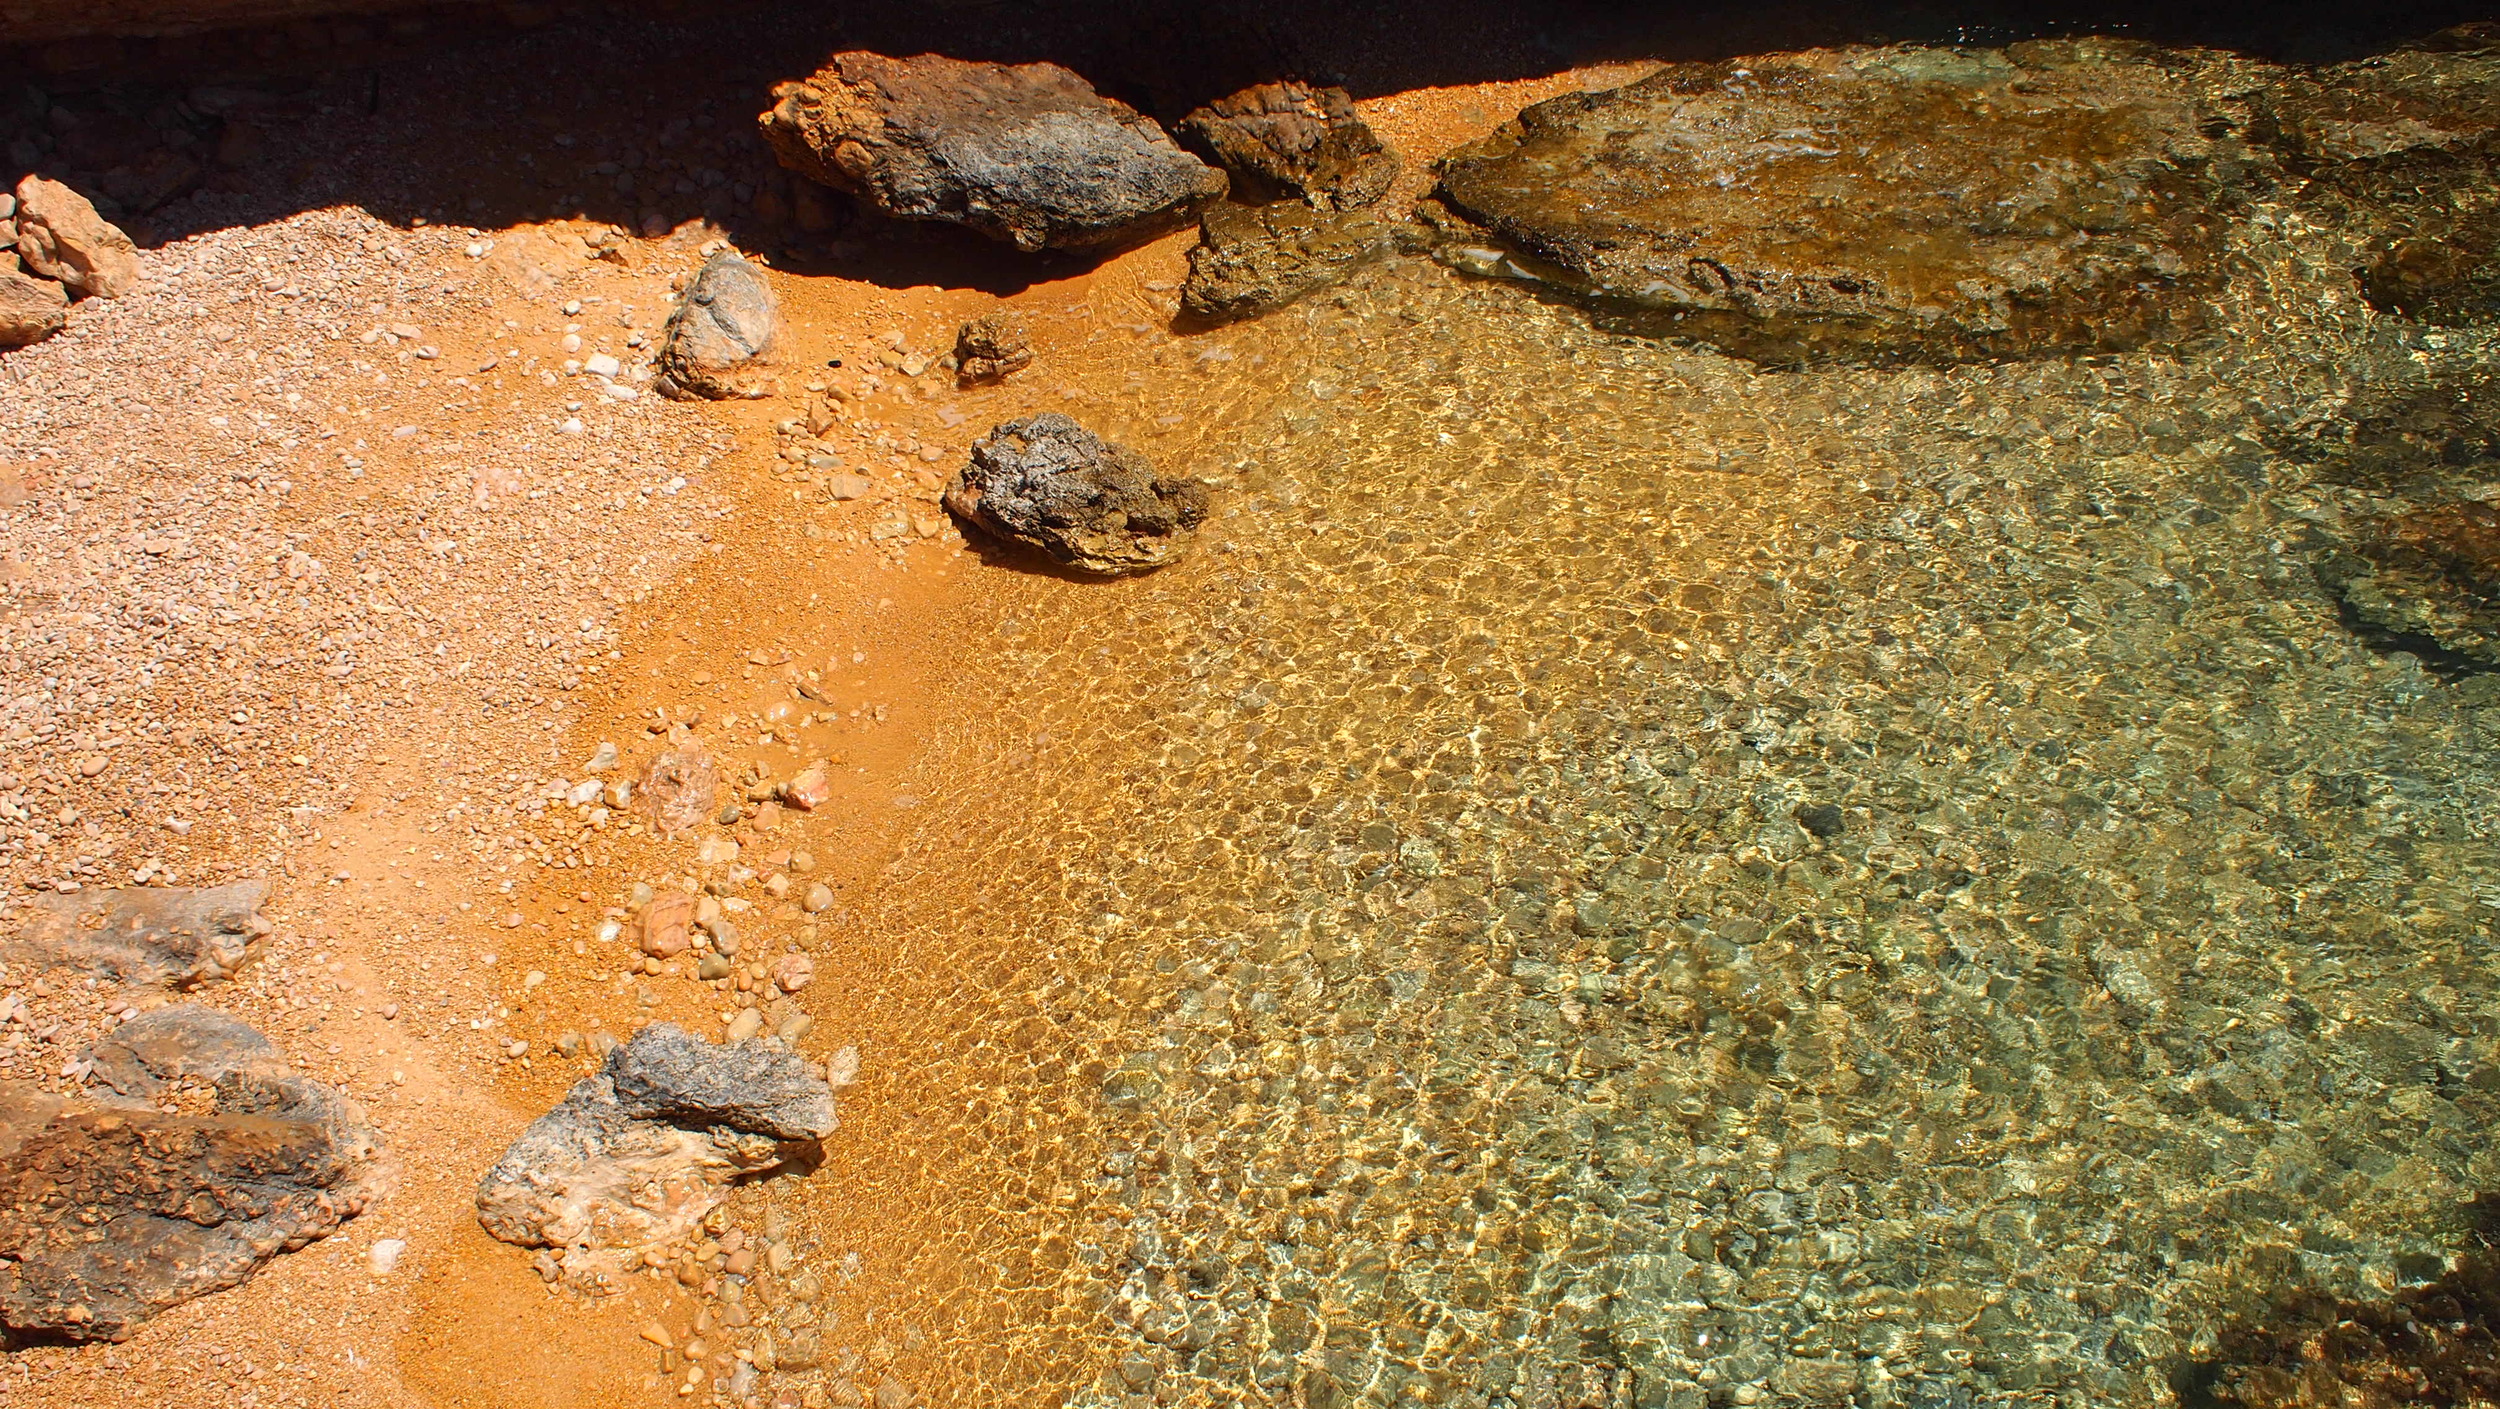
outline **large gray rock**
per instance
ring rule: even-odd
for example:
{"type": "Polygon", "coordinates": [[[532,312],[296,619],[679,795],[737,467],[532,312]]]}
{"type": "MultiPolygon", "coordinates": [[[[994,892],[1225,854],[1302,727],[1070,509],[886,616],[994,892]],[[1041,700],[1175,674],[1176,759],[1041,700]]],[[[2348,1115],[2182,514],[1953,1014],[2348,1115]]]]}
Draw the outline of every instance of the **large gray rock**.
{"type": "Polygon", "coordinates": [[[478,1219],[491,1235],[519,1246],[560,1249],[566,1278],[594,1291],[612,1289],[614,1276],[644,1249],[682,1237],[719,1203],[734,1179],[777,1169],[811,1170],[821,1158],[821,1140],[837,1127],[831,1088],[802,1059],[765,1041],[710,1044],[670,1024],[653,1024],[611,1052],[602,1071],[575,1084],[563,1102],[526,1129],[480,1183],[477,1194],[478,1219]]]}
{"type": "Polygon", "coordinates": [[[1257,85],[1190,112],[1176,131],[1182,141],[1205,152],[1232,175],[1235,195],[1244,200],[1296,199],[1327,209],[1370,205],[1389,191],[1401,164],[1359,116],[1346,89],[1285,81],[1257,85]]]}
{"type": "Polygon", "coordinates": [[[658,363],[659,389],[672,396],[724,399],[762,395],[767,385],[756,375],[755,364],[769,353],[778,329],[778,303],[761,270],[734,253],[715,254],[694,276],[668,322],[658,363]]]}
{"type": "Polygon", "coordinates": [[[1451,262],[1549,282],[1647,315],[1650,326],[1774,362],[1895,355],[1944,360],[2172,344],[2203,326],[2201,293],[2219,283],[2222,216],[2235,164],[2213,136],[2181,62],[2139,46],[2089,41],[2027,43],[1999,50],[1851,48],[1669,66],[1623,89],[1550,99],[1443,163],[1441,197],[1491,250],[1454,231],[1451,262]]]}
{"type": "Polygon", "coordinates": [[[1043,413],[1003,424],[972,447],[970,464],[956,473],[945,490],[944,503],[960,519],[995,536],[1037,548],[1063,564],[1096,574],[1115,575],[1152,570],[1177,560],[1207,509],[1205,489],[1193,481],[1159,475],[1140,452],[1099,438],[1062,413],[1043,413]]]}
{"type": "Polygon", "coordinates": [[[33,896],[18,934],[0,942],[0,959],[48,968],[64,968],[139,986],[186,990],[229,977],[253,957],[271,929],[257,912],[268,890],[262,882],[251,881],[210,888],[138,887],[33,896]]]}
{"type": "Polygon", "coordinates": [[[116,297],[136,286],[140,271],[134,244],[124,232],[103,218],[86,198],[64,184],[29,174],[16,186],[15,246],[29,273],[59,281],[73,297],[116,297]]]}
{"type": "Polygon", "coordinates": [[[334,1090],[294,1074],[265,1039],[249,1027],[201,1008],[165,1009],[127,1024],[89,1054],[113,1095],[103,1108],[19,1090],[0,1092],[0,1322],[13,1331],[83,1340],[126,1338],[139,1322],[173,1305],[245,1282],[268,1259],[326,1236],[365,1208],[381,1189],[378,1139],[356,1106],[334,1090]],[[183,1077],[195,1078],[213,1093],[207,1114],[172,1114],[146,1102],[183,1077]]]}
{"type": "Polygon", "coordinates": [[[1355,269],[1385,254],[1392,245],[1392,229],[1366,210],[1321,211],[1293,201],[1258,207],[1218,204],[1201,219],[1201,243],[1190,251],[1189,273],[1182,290],[1182,312],[1202,323],[1220,323],[1265,314],[1343,279],[1355,269]]]}
{"type": "Polygon", "coordinates": [[[1175,146],[1154,120],[1097,93],[1082,78],[1054,64],[1000,65],[925,55],[903,59],[852,51],[836,55],[813,77],[777,87],[774,107],[759,118],[763,132],[783,165],[900,219],[956,222],[1026,250],[1094,251],[1130,244],[1183,226],[1226,190],[1226,177],[1175,146]]]}

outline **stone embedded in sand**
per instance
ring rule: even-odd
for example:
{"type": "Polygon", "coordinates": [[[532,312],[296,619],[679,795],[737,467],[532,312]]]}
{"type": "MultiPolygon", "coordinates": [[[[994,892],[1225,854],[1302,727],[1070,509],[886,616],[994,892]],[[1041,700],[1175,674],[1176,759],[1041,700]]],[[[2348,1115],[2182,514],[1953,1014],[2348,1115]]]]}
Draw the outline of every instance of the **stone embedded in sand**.
{"type": "Polygon", "coordinates": [[[1201,241],[1189,254],[1189,273],[1182,290],[1181,309],[1191,318],[1212,324],[1265,314],[1345,278],[1351,271],[1385,254],[1392,244],[1392,229],[1366,210],[1323,211],[1288,201],[1256,208],[1225,204],[1212,207],[1201,221],[1201,241]]]}
{"type": "Polygon", "coordinates": [[[0,307],[0,348],[14,348],[37,342],[65,327],[68,295],[62,283],[34,277],[19,271],[13,257],[0,252],[0,307]]]}
{"type": "Polygon", "coordinates": [[[1243,200],[1299,199],[1326,209],[1369,205],[1388,192],[1401,164],[1357,114],[1347,90],[1283,81],[1256,85],[1190,112],[1176,130],[1183,142],[1204,152],[1233,175],[1235,194],[1243,200]]]}
{"type": "Polygon", "coordinates": [[[378,1194],[377,1139],[358,1108],[334,1090],[294,1074],[257,1031],[209,1010],[184,1006],[151,1013],[123,1026],[88,1054],[117,1104],[96,1108],[14,1088],[0,1095],[0,1322],[13,1331],[87,1340],[125,1338],[140,1321],[175,1304],[242,1283],[267,1259],[325,1237],[378,1194]],[[214,1108],[208,1115],[170,1115],[147,1104],[165,1085],[188,1076],[214,1088],[214,1108]]]}
{"type": "Polygon", "coordinates": [[[2223,204],[2231,165],[2204,131],[2206,114],[2176,67],[2159,51],[2105,41],[2056,41],[1997,50],[1856,48],[1671,65],[1623,89],[1550,99],[1443,163],[1444,200],[1500,248],[1488,254],[1455,240],[1445,256],[1462,265],[1482,258],[1648,315],[1658,329],[1773,362],[1902,355],[1941,360],[2135,347],[2177,341],[2203,325],[2200,293],[2219,283],[2223,204]]]}
{"type": "Polygon", "coordinates": [[[971,382],[1001,379],[1030,365],[1034,359],[1028,331],[1020,321],[1006,313],[990,313],[965,322],[958,331],[956,351],[959,378],[971,382]]]}
{"type": "Polygon", "coordinates": [[[719,774],[709,755],[688,736],[673,739],[673,746],[653,758],[635,792],[635,805],[648,816],[661,836],[672,836],[711,819],[717,805],[719,774]]]}
{"type": "Polygon", "coordinates": [[[778,326],[778,304],[762,272],[735,253],[715,254],[693,278],[667,324],[658,365],[658,387],[667,395],[723,399],[762,395],[766,386],[755,374],[754,363],[770,351],[778,326]]]}
{"type": "Polygon", "coordinates": [[[17,185],[16,248],[29,273],[59,281],[72,296],[118,297],[137,285],[140,269],[132,240],[119,228],[104,220],[85,197],[60,183],[30,174],[17,185]]]}
{"type": "Polygon", "coordinates": [[[478,1219],[491,1235],[519,1246],[561,1249],[565,1276],[595,1289],[646,1248],[684,1235],[725,1196],[731,1180],[780,1169],[811,1170],[822,1155],[820,1143],[837,1125],[831,1088],[798,1057],[764,1042],[709,1044],[670,1024],[653,1024],[610,1053],[602,1071],[575,1084],[563,1102],[528,1128],[481,1181],[477,1194],[478,1219]]]}
{"type": "Polygon", "coordinates": [[[30,897],[28,915],[17,936],[0,944],[0,959],[42,967],[69,968],[132,985],[185,989],[228,978],[252,958],[271,929],[257,911],[268,890],[262,882],[252,881],[212,888],[134,887],[30,897]]]}
{"type": "Polygon", "coordinates": [[[637,921],[636,944],[642,953],[656,958],[668,958],[684,952],[691,945],[691,930],[696,907],[694,897],[681,891],[662,890],[643,906],[637,921]]]}
{"type": "Polygon", "coordinates": [[[782,802],[793,810],[812,813],[830,801],[832,795],[831,766],[828,761],[820,760],[808,764],[777,790],[782,802]]]}
{"type": "Polygon", "coordinates": [[[1141,453],[1098,437],[1064,414],[1047,412],[1000,425],[972,447],[971,463],[956,473],[944,493],[944,503],[959,518],[994,535],[1040,549],[1059,562],[1092,573],[1112,575],[1152,570],[1177,560],[1208,507],[1204,488],[1193,481],[1159,475],[1141,453]]]}
{"type": "Polygon", "coordinates": [[[1179,227],[1226,190],[1225,176],[1178,148],[1152,119],[1095,92],[1082,78],[1054,64],[1000,65],[926,55],[901,59],[863,52],[838,53],[812,78],[778,86],[775,106],[758,120],[783,165],[823,184],[851,193],[892,217],[962,224],[1025,250],[1102,250],[1143,240],[1179,227]]]}

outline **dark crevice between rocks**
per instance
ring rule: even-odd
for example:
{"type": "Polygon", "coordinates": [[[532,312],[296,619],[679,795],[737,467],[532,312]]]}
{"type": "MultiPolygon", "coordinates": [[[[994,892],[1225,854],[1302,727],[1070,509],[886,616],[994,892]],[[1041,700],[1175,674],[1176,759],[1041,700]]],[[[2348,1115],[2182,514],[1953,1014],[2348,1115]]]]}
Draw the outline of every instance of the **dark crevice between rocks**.
{"type": "Polygon", "coordinates": [[[2264,1311],[2224,1327],[2211,1357],[2183,1361],[2170,1372],[2169,1383],[2183,1409],[2293,1409],[2297,1406],[2478,1406],[2500,1401],[2500,1194],[2484,1193],[2466,1203],[2464,1245],[2437,1275],[2386,1299],[2362,1301],[2307,1287],[2277,1295],[2264,1311]]]}

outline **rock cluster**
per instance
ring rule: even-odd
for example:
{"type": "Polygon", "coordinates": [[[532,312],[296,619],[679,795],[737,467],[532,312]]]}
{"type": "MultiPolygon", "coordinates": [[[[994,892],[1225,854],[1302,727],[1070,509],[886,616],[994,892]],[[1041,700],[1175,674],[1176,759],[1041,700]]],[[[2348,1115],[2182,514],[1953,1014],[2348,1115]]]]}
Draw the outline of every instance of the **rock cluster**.
{"type": "Polygon", "coordinates": [[[0,347],[22,346],[49,336],[65,325],[67,307],[74,298],[121,296],[137,284],[139,273],[135,246],[122,230],[103,219],[87,199],[64,184],[31,174],[20,182],[13,195],[0,200],[0,245],[11,252],[0,268],[0,347]]]}
{"type": "Polygon", "coordinates": [[[1391,228],[1366,209],[1387,193],[1400,164],[1356,112],[1345,90],[1284,82],[1258,85],[1194,111],[1182,123],[1183,136],[1229,169],[1237,200],[1267,203],[1211,206],[1203,218],[1181,299],[1184,317],[1204,326],[1268,313],[1335,282],[1390,248],[1391,228]]]}
{"type": "Polygon", "coordinates": [[[1140,452],[1102,439],[1062,413],[1043,413],[999,425],[972,447],[970,463],[950,480],[943,502],[959,519],[996,537],[1037,548],[1060,563],[1092,574],[1116,575],[1147,571],[1177,560],[1206,511],[1206,492],[1197,482],[1161,475],[1140,452]]]}
{"type": "Polygon", "coordinates": [[[563,1102],[530,1126],[480,1182],[477,1194],[478,1219],[490,1234],[512,1244],[560,1251],[562,1274],[584,1286],[600,1288],[610,1274],[639,1263],[645,1253],[686,1234],[723,1198],[732,1180],[778,1169],[812,1170],[836,1121],[832,1088],[809,1065],[770,1039],[710,1044],[669,1023],[648,1025],[611,1052],[601,1071],[576,1083],[563,1102]]]}
{"type": "Polygon", "coordinates": [[[2201,293],[2216,284],[2234,160],[2178,65],[2156,50],[2099,41],[2040,41],[1999,49],[1849,48],[1670,66],[1622,89],[1549,99],[1442,164],[1440,198],[1457,217],[1443,251],[1452,263],[1537,279],[1651,315],[1655,327],[1780,364],[1869,355],[1946,361],[2179,343],[2205,324],[2201,293]]]}
{"type": "Polygon", "coordinates": [[[126,1023],[88,1053],[106,1100],[76,1103],[14,1087],[0,1093],[0,1321],[13,1331],[85,1340],[125,1338],[141,1320],[183,1301],[240,1284],[268,1259],[326,1236],[365,1208],[379,1190],[378,1140],[359,1108],[332,1089],[293,1074],[274,1046],[251,1027],[211,1010],[185,1005],[157,1010],[126,1023]],[[160,1110],[156,1100],[176,1085],[206,1091],[213,1100],[206,1115],[160,1110]]]}
{"type": "Polygon", "coordinates": [[[1101,251],[1141,241],[1183,225],[1227,189],[1224,176],[1177,147],[1152,119],[1098,93],[1079,76],[1052,63],[1001,65],[926,55],[903,59],[853,51],[836,55],[813,77],[777,87],[774,104],[758,121],[782,163],[808,178],[854,195],[892,218],[958,223],[1026,250],[1101,251]]]}
{"type": "Polygon", "coordinates": [[[770,351],[778,328],[778,304],[761,270],[732,251],[713,255],[693,277],[667,324],[658,364],[657,388],[671,396],[723,399],[762,396],[768,388],[754,373],[754,365],[770,351]]]}

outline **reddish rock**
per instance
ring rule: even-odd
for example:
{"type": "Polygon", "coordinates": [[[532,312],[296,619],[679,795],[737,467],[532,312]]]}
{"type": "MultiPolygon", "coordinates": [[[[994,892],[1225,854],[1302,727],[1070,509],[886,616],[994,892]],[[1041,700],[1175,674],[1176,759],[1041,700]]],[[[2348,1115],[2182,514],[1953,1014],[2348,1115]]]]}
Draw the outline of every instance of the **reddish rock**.
{"type": "Polygon", "coordinates": [[[15,260],[4,253],[0,256],[6,263],[0,270],[0,347],[22,347],[52,335],[65,325],[68,294],[61,283],[28,275],[19,270],[15,260]]]}
{"type": "Polygon", "coordinates": [[[116,297],[136,286],[140,273],[134,244],[122,230],[103,219],[86,198],[60,183],[29,174],[17,187],[15,228],[19,255],[30,273],[60,281],[72,296],[116,297]]]}
{"type": "Polygon", "coordinates": [[[639,923],[638,946],[644,954],[659,958],[669,958],[685,952],[690,945],[695,906],[694,897],[678,891],[660,891],[643,909],[639,923]]]}

